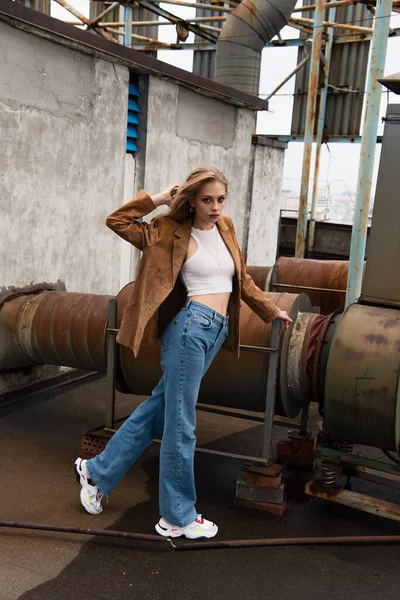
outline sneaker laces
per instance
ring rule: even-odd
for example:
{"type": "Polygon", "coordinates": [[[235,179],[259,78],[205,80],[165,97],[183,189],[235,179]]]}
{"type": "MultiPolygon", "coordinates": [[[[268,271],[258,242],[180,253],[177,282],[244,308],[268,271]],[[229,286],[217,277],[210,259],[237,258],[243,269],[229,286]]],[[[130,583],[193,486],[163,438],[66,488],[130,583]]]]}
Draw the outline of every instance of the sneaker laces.
{"type": "Polygon", "coordinates": [[[204,519],[201,514],[198,514],[196,520],[195,518],[195,522],[196,522],[200,524],[204,524],[204,519]]]}

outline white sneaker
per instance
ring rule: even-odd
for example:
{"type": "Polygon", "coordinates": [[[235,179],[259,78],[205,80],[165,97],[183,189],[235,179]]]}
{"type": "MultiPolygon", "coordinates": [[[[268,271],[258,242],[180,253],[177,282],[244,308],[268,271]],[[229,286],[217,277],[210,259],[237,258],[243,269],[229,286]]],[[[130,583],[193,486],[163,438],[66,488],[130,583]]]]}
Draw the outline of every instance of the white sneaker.
{"type": "Polygon", "coordinates": [[[103,495],[98,488],[90,479],[86,464],[86,460],[79,458],[75,461],[74,473],[78,482],[82,487],[80,494],[81,504],[89,514],[97,514],[101,513],[103,509],[101,505],[101,502],[103,495]]]}
{"type": "Polygon", "coordinates": [[[183,536],[189,539],[210,538],[214,537],[218,531],[217,525],[205,519],[199,514],[194,521],[188,525],[184,527],[177,526],[172,524],[162,517],[159,522],[155,525],[155,529],[160,535],[173,538],[183,536]]]}

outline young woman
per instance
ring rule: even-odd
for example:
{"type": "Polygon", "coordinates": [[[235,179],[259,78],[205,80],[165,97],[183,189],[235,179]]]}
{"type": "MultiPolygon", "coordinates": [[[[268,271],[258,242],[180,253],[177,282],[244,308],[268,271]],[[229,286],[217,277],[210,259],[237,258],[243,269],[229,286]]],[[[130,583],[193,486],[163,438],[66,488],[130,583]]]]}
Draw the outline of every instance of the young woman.
{"type": "Polygon", "coordinates": [[[289,316],[268,300],[246,272],[243,258],[235,236],[232,220],[222,214],[228,191],[228,183],[223,174],[213,167],[201,167],[192,172],[181,186],[174,186],[152,197],[142,191],[132,200],[110,215],[105,222],[113,231],[143,251],[133,292],[125,312],[117,338],[118,342],[131,348],[136,357],[142,342],[151,342],[161,335],[161,361],[162,377],[149,398],[138,407],[115,434],[101,454],[90,460],[76,459],[75,474],[81,486],[81,503],[90,514],[99,514],[102,510],[101,502],[103,494],[109,494],[154,438],[162,436],[160,455],[159,505],[161,518],[155,527],[159,534],[170,537],[185,536],[190,539],[214,537],[218,530],[216,525],[197,514],[194,468],[196,405],[201,380],[222,345],[239,355],[239,318],[241,298],[267,323],[278,317],[287,327],[291,321],[289,316]],[[136,220],[164,204],[171,210],[148,223],[136,220]]]}

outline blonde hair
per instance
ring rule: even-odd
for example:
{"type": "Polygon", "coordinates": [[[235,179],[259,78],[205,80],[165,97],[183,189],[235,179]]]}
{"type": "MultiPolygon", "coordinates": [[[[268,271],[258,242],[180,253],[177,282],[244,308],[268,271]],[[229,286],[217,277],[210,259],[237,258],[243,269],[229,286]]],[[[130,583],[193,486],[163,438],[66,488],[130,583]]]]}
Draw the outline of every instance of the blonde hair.
{"type": "Polygon", "coordinates": [[[204,166],[197,168],[190,173],[183,184],[179,187],[176,195],[169,212],[163,214],[162,216],[167,216],[182,223],[192,218],[192,214],[190,211],[190,203],[195,197],[203,185],[211,181],[217,181],[223,184],[228,194],[228,182],[223,173],[214,167],[210,166],[204,166]]]}

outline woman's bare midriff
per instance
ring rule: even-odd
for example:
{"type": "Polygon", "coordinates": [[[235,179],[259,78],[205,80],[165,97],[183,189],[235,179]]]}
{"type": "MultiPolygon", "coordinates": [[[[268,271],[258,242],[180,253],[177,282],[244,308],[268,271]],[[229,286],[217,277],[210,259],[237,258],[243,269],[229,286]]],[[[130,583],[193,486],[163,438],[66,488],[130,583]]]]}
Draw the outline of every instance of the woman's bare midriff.
{"type": "Polygon", "coordinates": [[[224,316],[226,317],[229,300],[231,293],[227,292],[225,293],[221,293],[200,295],[196,295],[188,297],[188,299],[204,304],[224,316]]]}

